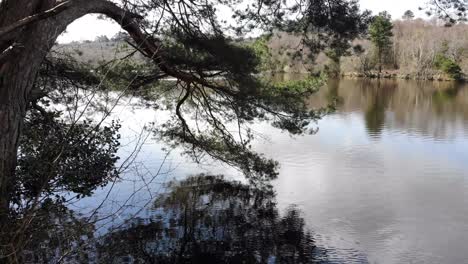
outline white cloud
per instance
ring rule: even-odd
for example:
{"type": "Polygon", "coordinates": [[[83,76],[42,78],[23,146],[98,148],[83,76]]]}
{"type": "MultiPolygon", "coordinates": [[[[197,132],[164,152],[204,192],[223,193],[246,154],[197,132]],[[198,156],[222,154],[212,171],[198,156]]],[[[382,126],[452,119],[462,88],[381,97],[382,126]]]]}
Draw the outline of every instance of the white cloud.
{"type": "Polygon", "coordinates": [[[107,20],[98,19],[96,15],[87,15],[75,21],[70,25],[68,27],[66,32],[61,35],[58,39],[58,43],[65,43],[73,41],[94,40],[98,36],[105,35],[111,37],[121,30],[119,25],[113,21],[107,20]]]}
{"type": "Polygon", "coordinates": [[[410,10],[414,12],[416,16],[425,18],[424,11],[418,11],[418,7],[425,7],[428,0],[360,0],[361,9],[367,9],[371,10],[375,14],[376,14],[382,11],[387,11],[391,14],[393,19],[397,19],[401,18],[403,14],[406,10],[410,10]]]}

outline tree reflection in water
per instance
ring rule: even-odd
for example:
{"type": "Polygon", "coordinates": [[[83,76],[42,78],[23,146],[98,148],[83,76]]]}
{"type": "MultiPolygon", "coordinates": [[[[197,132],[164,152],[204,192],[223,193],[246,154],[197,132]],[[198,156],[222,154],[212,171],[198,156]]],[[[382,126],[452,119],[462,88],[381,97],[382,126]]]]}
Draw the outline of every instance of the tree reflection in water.
{"type": "Polygon", "coordinates": [[[385,124],[385,113],[388,106],[396,89],[396,83],[382,82],[378,81],[376,85],[371,82],[364,81],[362,84],[363,94],[367,94],[370,103],[365,113],[365,119],[366,127],[367,131],[371,138],[379,139],[385,124]]]}
{"type": "Polygon", "coordinates": [[[170,192],[162,195],[155,200],[153,215],[150,219],[135,219],[124,228],[112,232],[104,237],[98,247],[99,263],[117,263],[121,262],[136,263],[309,263],[318,261],[320,257],[315,248],[311,234],[306,231],[304,220],[296,208],[290,207],[282,216],[278,211],[275,200],[275,194],[270,185],[249,185],[234,181],[229,181],[220,176],[198,175],[179,182],[169,184],[170,192]]]}

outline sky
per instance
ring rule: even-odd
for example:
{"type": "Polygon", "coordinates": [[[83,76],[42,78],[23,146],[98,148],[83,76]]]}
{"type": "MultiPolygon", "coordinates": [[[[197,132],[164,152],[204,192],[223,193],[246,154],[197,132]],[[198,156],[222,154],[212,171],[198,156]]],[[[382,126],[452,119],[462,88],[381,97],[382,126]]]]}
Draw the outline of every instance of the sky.
{"type": "MultiPolygon", "coordinates": [[[[94,40],[97,36],[104,35],[111,37],[117,33],[121,28],[115,23],[110,21],[97,19],[97,16],[89,15],[76,21],[68,27],[66,32],[58,39],[59,43],[65,43],[73,41],[94,40]]],[[[424,12],[418,11],[418,7],[424,6],[427,0],[360,0],[361,9],[369,9],[375,14],[385,10],[389,12],[395,20],[396,19],[400,18],[406,10],[411,10],[415,13],[417,17],[424,17],[424,12]]]]}
{"type": "Polygon", "coordinates": [[[424,11],[418,11],[418,7],[424,7],[428,0],[360,0],[361,9],[369,9],[374,13],[378,13],[382,11],[388,11],[392,16],[392,18],[396,19],[401,18],[403,14],[406,10],[410,10],[414,12],[416,16],[420,17],[424,17],[424,11]]]}

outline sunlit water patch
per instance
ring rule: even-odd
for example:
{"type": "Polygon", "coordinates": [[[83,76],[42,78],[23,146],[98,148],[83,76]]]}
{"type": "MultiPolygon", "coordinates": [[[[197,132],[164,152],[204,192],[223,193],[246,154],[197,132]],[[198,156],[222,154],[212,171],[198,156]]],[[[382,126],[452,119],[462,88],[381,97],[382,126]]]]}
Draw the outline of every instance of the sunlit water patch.
{"type": "MultiPolygon", "coordinates": [[[[296,205],[305,221],[307,230],[311,231],[319,251],[326,253],[328,263],[468,263],[468,252],[464,250],[468,237],[468,86],[459,84],[404,81],[369,81],[345,80],[332,81],[309,100],[311,107],[320,107],[337,99],[338,111],[317,122],[318,134],[294,137],[261,123],[251,126],[254,131],[266,136],[254,142],[254,149],[281,162],[280,175],[273,183],[280,214],[286,212],[291,205],[296,205]]],[[[242,180],[242,176],[234,169],[215,162],[196,164],[189,159],[180,155],[180,150],[175,149],[167,156],[164,146],[149,136],[135,161],[139,166],[129,168],[120,181],[97,192],[96,195],[77,204],[77,208],[93,208],[103,200],[107,200],[103,215],[125,204],[125,210],[117,212],[110,222],[103,222],[102,226],[108,227],[123,222],[134,214],[148,219],[161,212],[150,209],[155,198],[170,191],[165,184],[171,180],[180,180],[199,173],[222,174],[228,178],[242,180]]],[[[166,119],[163,112],[142,108],[120,109],[118,116],[122,121],[123,147],[121,151],[122,157],[131,153],[141,129],[153,121],[156,126],[166,119]]],[[[269,260],[273,262],[276,256],[270,256],[269,260]]]]}
{"type": "Polygon", "coordinates": [[[318,123],[320,130],[316,135],[296,138],[265,128],[263,132],[270,135],[270,143],[256,145],[261,152],[273,154],[282,164],[280,177],[275,183],[279,201],[284,205],[292,203],[300,205],[311,228],[318,233],[317,242],[326,248],[330,248],[349,261],[377,263],[464,263],[468,261],[468,254],[463,249],[468,237],[468,87],[447,83],[442,84],[386,81],[381,82],[357,81],[333,82],[310,101],[317,106],[330,97],[330,92],[339,99],[340,107],[336,113],[325,118],[318,123]],[[456,89],[456,96],[440,99],[439,94],[456,89]],[[356,250],[366,257],[364,262],[362,255],[354,256],[356,250]],[[347,253],[352,248],[352,254],[347,253]]]}

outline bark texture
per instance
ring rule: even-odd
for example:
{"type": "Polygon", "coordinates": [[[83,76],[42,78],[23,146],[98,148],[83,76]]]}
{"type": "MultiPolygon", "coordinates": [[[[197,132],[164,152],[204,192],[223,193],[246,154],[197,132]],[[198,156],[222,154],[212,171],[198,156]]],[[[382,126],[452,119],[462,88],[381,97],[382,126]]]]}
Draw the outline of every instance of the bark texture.
{"type": "Polygon", "coordinates": [[[55,43],[58,36],[75,20],[85,15],[96,13],[102,14],[114,20],[125,30],[129,33],[143,54],[154,61],[162,71],[187,83],[196,82],[215,89],[222,89],[211,84],[199,77],[176,69],[165,63],[160,41],[144,34],[139,26],[139,19],[143,18],[137,14],[130,13],[108,0],[4,0],[0,4],[0,228],[8,222],[9,208],[15,183],[15,172],[18,150],[18,141],[21,134],[22,121],[25,116],[36,77],[42,62],[47,54],[55,43]]]}
{"type": "MultiPolygon", "coordinates": [[[[0,64],[0,179],[0,219],[5,219],[8,213],[9,204],[12,188],[15,183],[15,171],[18,147],[18,141],[21,131],[22,120],[26,112],[29,95],[42,60],[55,41],[57,35],[54,31],[56,27],[50,29],[51,22],[41,21],[3,35],[1,39],[0,46],[3,50],[4,56],[0,64]]],[[[8,0],[3,2],[0,11],[0,28],[5,28],[24,18],[47,9],[52,5],[51,1],[8,0]]]]}
{"type": "MultiPolygon", "coordinates": [[[[163,65],[159,57],[153,56],[159,49],[157,45],[149,42],[139,28],[136,18],[142,18],[127,12],[111,2],[104,0],[71,0],[67,1],[47,0],[3,0],[0,4],[0,262],[3,256],[8,255],[7,260],[14,263],[14,255],[20,251],[20,242],[16,242],[17,238],[11,235],[16,230],[11,230],[10,222],[13,216],[11,205],[16,183],[15,172],[17,164],[18,144],[21,133],[22,125],[27,110],[37,74],[45,57],[55,43],[58,36],[75,20],[87,14],[96,13],[104,14],[118,22],[134,38],[137,43],[143,43],[144,50],[163,65]]],[[[166,67],[166,71],[171,71],[166,67]]]]}

